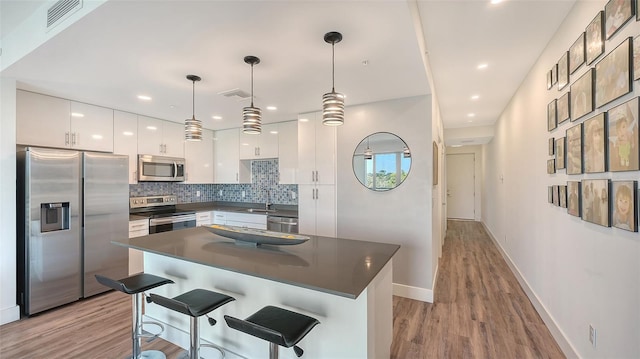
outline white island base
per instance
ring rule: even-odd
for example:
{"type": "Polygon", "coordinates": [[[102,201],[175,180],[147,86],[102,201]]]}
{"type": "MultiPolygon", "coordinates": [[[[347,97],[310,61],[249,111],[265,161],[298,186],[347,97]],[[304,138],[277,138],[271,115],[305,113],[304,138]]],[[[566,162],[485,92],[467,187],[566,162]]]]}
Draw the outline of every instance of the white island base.
{"type": "MultiPolygon", "coordinates": [[[[209,315],[219,322],[211,328],[204,317],[200,318],[201,343],[213,343],[227,351],[227,358],[266,359],[270,355],[268,342],[229,328],[224,321],[223,314],[243,319],[267,305],[274,305],[316,318],[321,322],[298,344],[305,352],[304,358],[337,359],[390,358],[393,319],[392,308],[392,260],[388,262],[355,300],[346,297],[261,278],[156,254],[144,252],[145,272],[171,279],[176,283],[159,287],[149,291],[168,297],[173,297],[196,288],[208,289],[232,296],[236,300],[213,311],[209,315]]],[[[189,348],[189,317],[153,304],[145,304],[145,320],[154,320],[165,324],[165,331],[160,337],[184,348],[189,348]]],[[[280,347],[280,359],[297,358],[292,348],[280,347]]],[[[204,358],[219,358],[217,351],[203,348],[200,355],[204,358]]]]}

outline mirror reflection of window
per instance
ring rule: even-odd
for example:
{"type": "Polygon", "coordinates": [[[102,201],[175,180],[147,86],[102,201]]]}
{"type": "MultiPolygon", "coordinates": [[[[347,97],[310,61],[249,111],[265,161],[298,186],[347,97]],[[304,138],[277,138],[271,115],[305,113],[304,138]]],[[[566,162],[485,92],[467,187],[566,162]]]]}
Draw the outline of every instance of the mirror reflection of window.
{"type": "Polygon", "coordinates": [[[406,143],[396,135],[390,133],[382,132],[373,134],[363,139],[359,145],[355,148],[353,159],[353,167],[354,173],[359,182],[369,189],[376,191],[386,191],[395,188],[405,180],[409,173],[411,165],[411,153],[406,143]],[[371,159],[367,159],[367,150],[371,151],[371,159]]]}

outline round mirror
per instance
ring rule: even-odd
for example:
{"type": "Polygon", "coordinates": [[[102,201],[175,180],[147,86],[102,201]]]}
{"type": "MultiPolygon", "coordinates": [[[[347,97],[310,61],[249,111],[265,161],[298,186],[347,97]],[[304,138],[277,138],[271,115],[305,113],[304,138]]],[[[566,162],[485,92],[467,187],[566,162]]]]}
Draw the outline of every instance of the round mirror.
{"type": "Polygon", "coordinates": [[[411,166],[411,153],[406,143],[399,137],[394,134],[386,132],[379,132],[370,135],[362,140],[356,148],[354,152],[352,164],[355,176],[361,184],[370,189],[376,191],[386,191],[394,188],[400,185],[407,177],[411,166]]]}

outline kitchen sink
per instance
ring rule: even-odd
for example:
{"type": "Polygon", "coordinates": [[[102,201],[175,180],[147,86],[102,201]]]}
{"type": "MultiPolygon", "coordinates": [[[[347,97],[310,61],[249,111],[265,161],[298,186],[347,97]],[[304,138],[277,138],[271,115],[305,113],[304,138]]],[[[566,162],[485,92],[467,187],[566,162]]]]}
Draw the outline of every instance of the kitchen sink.
{"type": "Polygon", "coordinates": [[[252,213],[271,213],[276,212],[276,210],[270,209],[263,209],[251,208],[247,208],[249,209],[245,209],[244,211],[252,213]]]}

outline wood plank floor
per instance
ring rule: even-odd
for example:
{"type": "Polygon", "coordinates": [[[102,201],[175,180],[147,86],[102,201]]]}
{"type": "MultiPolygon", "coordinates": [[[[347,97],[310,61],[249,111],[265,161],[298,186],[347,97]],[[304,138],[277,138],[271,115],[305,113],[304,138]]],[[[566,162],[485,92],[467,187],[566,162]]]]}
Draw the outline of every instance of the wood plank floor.
{"type": "MultiPolygon", "coordinates": [[[[564,358],[561,351],[481,225],[475,222],[449,221],[447,233],[436,286],[434,303],[430,304],[394,296],[394,313],[392,359],[433,358],[564,358]]],[[[111,292],[78,302],[20,321],[0,326],[0,359],[42,358],[95,358],[100,359],[123,358],[131,354],[130,329],[130,296],[117,292],[111,292]]],[[[174,358],[183,350],[159,338],[150,343],[143,343],[143,350],[161,350],[170,358],[174,358]]],[[[306,353],[304,357],[314,358],[313,353],[306,353]]]]}

